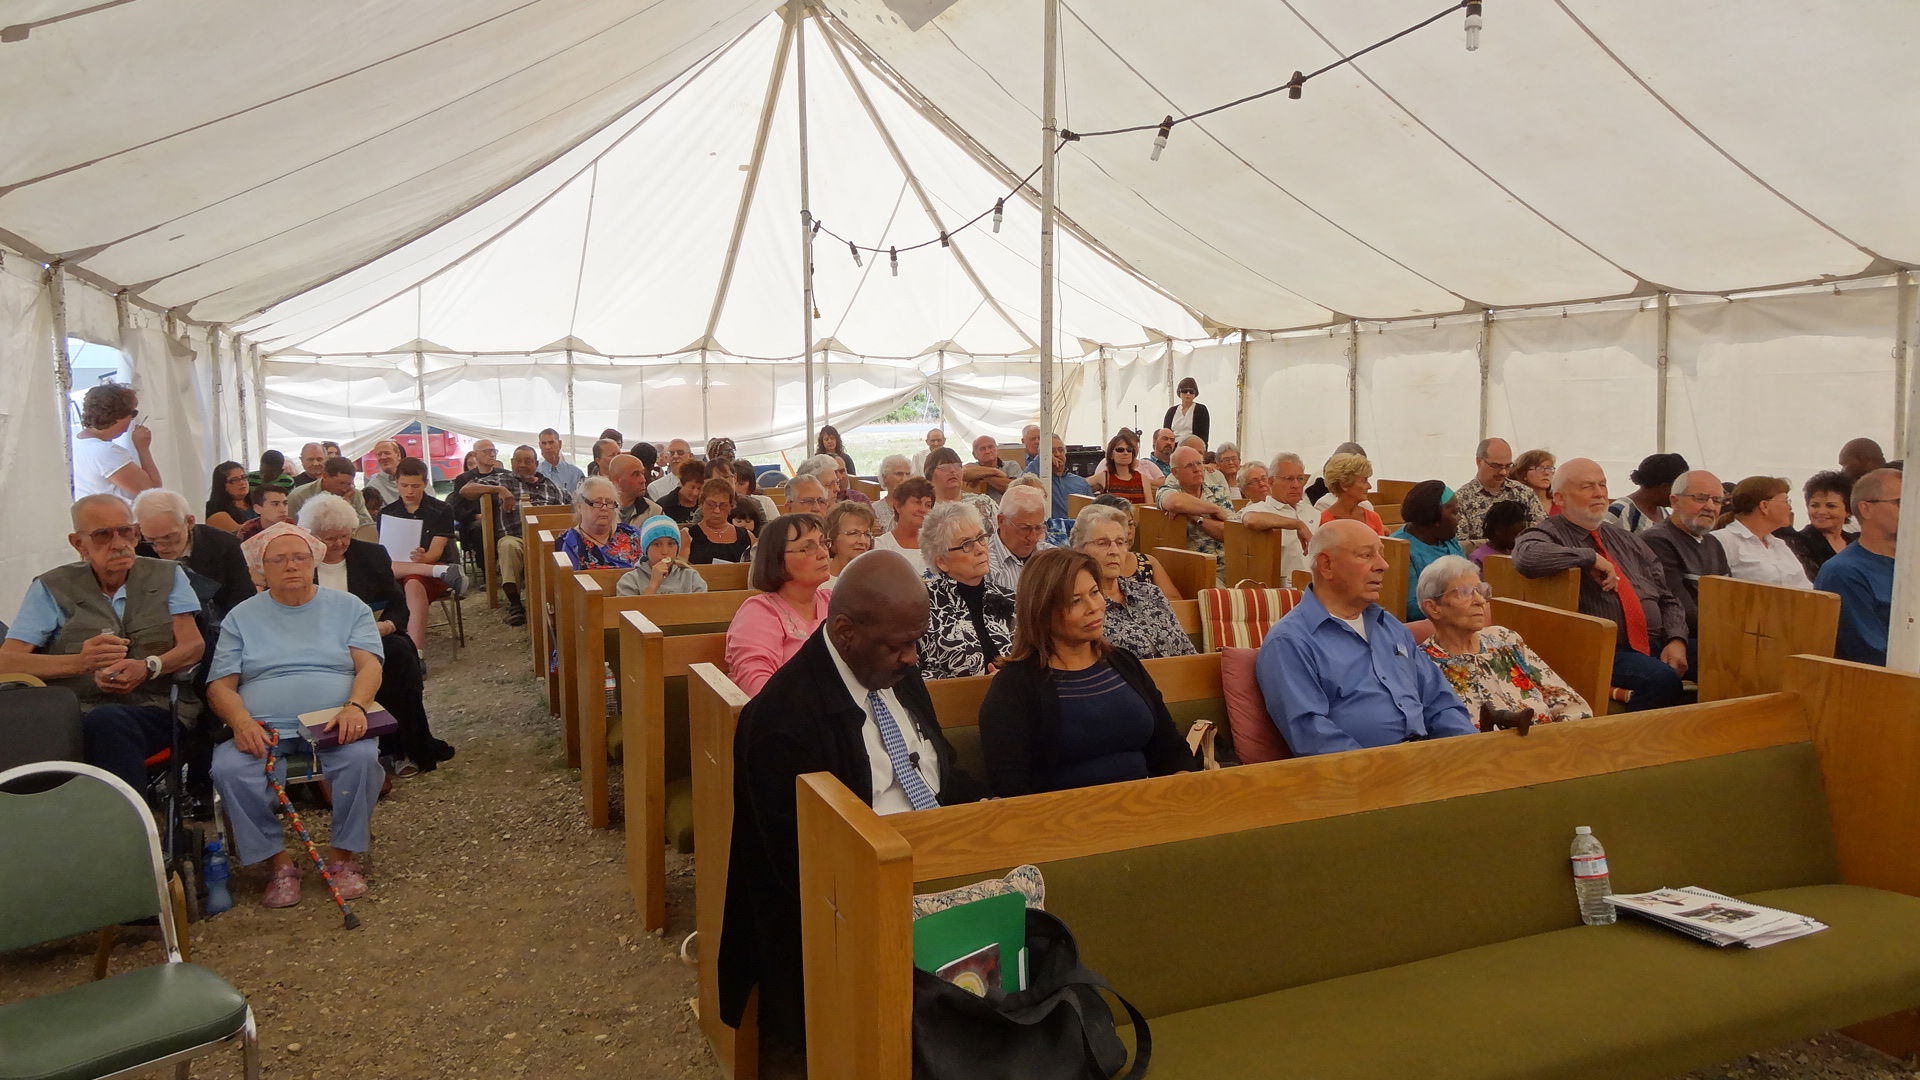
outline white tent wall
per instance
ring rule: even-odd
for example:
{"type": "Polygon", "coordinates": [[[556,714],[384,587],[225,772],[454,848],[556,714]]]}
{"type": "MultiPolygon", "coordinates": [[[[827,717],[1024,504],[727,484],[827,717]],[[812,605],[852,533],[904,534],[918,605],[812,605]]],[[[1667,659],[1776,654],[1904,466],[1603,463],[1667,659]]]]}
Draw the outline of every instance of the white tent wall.
{"type": "Polygon", "coordinates": [[[155,433],[151,448],[165,487],[184,493],[197,515],[214,466],[223,451],[212,428],[213,414],[210,383],[200,377],[193,351],[184,340],[168,336],[163,316],[124,304],[122,309],[121,348],[127,355],[145,424],[155,433]]]}
{"type": "MultiPolygon", "coordinates": [[[[1249,378],[1244,390],[1249,411],[1243,461],[1259,460],[1270,463],[1273,455],[1282,451],[1300,453],[1309,472],[1316,473],[1333,447],[1349,438],[1349,378],[1346,330],[1342,328],[1278,336],[1269,341],[1253,341],[1249,347],[1249,378]]],[[[1156,424],[1168,401],[1164,389],[1153,419],[1156,424]]]]}
{"type": "Polygon", "coordinates": [[[1169,402],[1169,374],[1175,350],[1170,343],[1137,348],[1116,348],[1107,350],[1107,426],[1114,430],[1123,426],[1142,430],[1149,442],[1169,402]]]}
{"type": "Polygon", "coordinates": [[[36,262],[8,254],[0,257],[0,370],[7,374],[0,382],[0,474],[6,477],[7,512],[0,515],[0,620],[10,622],[30,581],[41,572],[76,558],[64,537],[70,531],[65,510],[71,491],[63,448],[68,438],[63,409],[54,378],[52,305],[44,283],[44,270],[36,262]]]}
{"type": "MultiPolygon", "coordinates": [[[[369,450],[374,442],[403,428],[417,417],[418,391],[414,354],[331,358],[323,362],[316,358],[297,360],[281,358],[264,361],[268,446],[294,453],[305,441],[338,440],[344,454],[355,455],[369,450]]],[[[222,442],[223,453],[232,454],[237,448],[230,439],[222,442]]]]}
{"type": "MultiPolygon", "coordinates": [[[[1547,309],[1498,313],[1494,320],[1489,353],[1490,369],[1488,434],[1507,439],[1517,454],[1531,448],[1547,448],[1561,457],[1590,456],[1606,469],[1612,486],[1624,494],[1628,474],[1657,444],[1659,311],[1638,301],[1575,310],[1547,309]]],[[[1452,483],[1463,482],[1468,473],[1445,477],[1452,483]]]]}
{"type": "MultiPolygon", "coordinates": [[[[1209,446],[1235,441],[1240,407],[1239,365],[1241,348],[1237,340],[1230,344],[1214,344],[1195,347],[1189,352],[1174,350],[1171,376],[1176,386],[1181,378],[1193,377],[1200,388],[1199,401],[1207,406],[1209,423],[1209,446]]],[[[1163,407],[1153,415],[1153,427],[1157,428],[1165,415],[1165,408],[1178,400],[1176,395],[1167,394],[1163,407]]]]}
{"type": "Polygon", "coordinates": [[[1479,433],[1480,319],[1456,317],[1431,323],[1362,324],[1357,339],[1357,429],[1354,436],[1375,463],[1376,477],[1441,477],[1454,484],[1472,473],[1472,450],[1479,433]]]}

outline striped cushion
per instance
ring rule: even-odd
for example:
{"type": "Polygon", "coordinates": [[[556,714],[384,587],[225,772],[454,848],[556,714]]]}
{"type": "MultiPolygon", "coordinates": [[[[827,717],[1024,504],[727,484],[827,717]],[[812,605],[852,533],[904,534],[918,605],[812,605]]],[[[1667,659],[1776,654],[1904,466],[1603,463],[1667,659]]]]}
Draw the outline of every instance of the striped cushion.
{"type": "Polygon", "coordinates": [[[1297,589],[1205,589],[1200,592],[1199,598],[1204,650],[1211,652],[1226,648],[1258,648],[1270,627],[1300,601],[1302,595],[1297,589]]]}

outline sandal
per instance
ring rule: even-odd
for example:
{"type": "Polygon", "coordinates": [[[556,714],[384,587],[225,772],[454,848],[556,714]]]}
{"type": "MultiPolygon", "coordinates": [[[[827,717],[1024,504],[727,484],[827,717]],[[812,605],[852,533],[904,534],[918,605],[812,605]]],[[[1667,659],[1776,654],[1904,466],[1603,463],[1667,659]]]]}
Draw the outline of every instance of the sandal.
{"type": "Polygon", "coordinates": [[[361,898],[368,893],[368,883],[356,864],[350,861],[327,863],[327,871],[342,900],[349,901],[361,898]]]}
{"type": "Polygon", "coordinates": [[[271,875],[260,902],[263,907],[272,908],[284,908],[294,906],[300,902],[301,874],[297,865],[290,865],[274,871],[271,875]]]}

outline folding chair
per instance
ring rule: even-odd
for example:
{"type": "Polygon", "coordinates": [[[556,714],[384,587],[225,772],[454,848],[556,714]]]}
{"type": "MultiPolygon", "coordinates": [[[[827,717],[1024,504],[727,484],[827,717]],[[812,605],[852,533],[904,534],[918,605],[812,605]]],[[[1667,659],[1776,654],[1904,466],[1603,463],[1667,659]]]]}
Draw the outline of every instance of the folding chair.
{"type": "Polygon", "coordinates": [[[135,792],[105,771],[75,762],[47,762],[0,771],[0,864],[10,869],[0,876],[0,951],[13,951],[140,919],[157,917],[165,948],[165,961],[58,992],[0,1005],[0,1046],[7,1047],[5,1067],[9,1075],[69,1077],[84,1080],[171,1066],[185,1076],[188,1062],[237,1040],[241,1043],[245,1078],[258,1080],[260,1065],[254,1020],[245,996],[218,975],[183,959],[157,833],[147,807],[135,792]],[[62,780],[56,786],[31,794],[8,793],[18,781],[62,780]]]}

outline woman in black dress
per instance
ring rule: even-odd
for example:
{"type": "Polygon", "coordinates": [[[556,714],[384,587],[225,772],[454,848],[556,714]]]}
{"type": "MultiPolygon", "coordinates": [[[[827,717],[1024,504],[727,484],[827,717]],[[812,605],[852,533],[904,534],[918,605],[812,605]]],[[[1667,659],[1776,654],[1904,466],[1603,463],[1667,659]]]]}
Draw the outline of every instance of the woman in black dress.
{"type": "Polygon", "coordinates": [[[746,562],[753,543],[753,532],[733,523],[732,516],[736,500],[732,480],[716,477],[706,481],[701,489],[698,505],[699,516],[683,527],[684,545],[690,564],[737,563],[746,562]]]}

